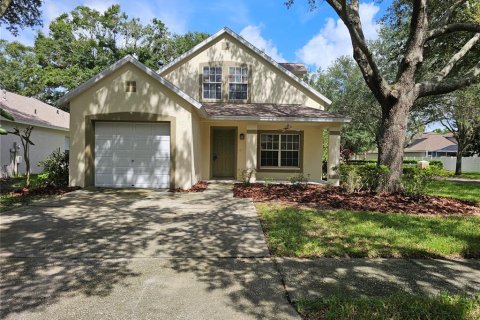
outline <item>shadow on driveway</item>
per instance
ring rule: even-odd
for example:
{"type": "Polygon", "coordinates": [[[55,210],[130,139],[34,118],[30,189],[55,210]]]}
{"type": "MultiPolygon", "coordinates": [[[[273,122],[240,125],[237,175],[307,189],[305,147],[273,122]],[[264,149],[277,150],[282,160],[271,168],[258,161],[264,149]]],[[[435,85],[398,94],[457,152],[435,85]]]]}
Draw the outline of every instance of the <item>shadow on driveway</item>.
{"type": "Polygon", "coordinates": [[[88,318],[97,317],[144,318],[161,316],[183,318],[201,318],[294,318],[299,317],[286,300],[279,276],[269,256],[264,237],[252,203],[244,199],[233,199],[230,191],[220,188],[206,193],[192,194],[176,194],[143,190],[81,190],[50,201],[2,213],[0,228],[1,258],[0,262],[2,303],[1,317],[24,316],[34,318],[67,317],[88,318]]]}

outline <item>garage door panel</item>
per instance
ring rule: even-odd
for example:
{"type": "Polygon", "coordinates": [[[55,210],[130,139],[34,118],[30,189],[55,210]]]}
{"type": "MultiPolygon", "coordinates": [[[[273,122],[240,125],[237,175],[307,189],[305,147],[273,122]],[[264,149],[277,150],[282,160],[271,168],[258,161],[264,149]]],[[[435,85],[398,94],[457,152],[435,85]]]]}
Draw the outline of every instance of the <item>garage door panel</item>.
{"type": "Polygon", "coordinates": [[[169,187],[170,179],[170,127],[168,123],[143,123],[113,122],[96,122],[95,127],[95,185],[100,186],[125,187],[144,187],[165,188],[169,187]]]}

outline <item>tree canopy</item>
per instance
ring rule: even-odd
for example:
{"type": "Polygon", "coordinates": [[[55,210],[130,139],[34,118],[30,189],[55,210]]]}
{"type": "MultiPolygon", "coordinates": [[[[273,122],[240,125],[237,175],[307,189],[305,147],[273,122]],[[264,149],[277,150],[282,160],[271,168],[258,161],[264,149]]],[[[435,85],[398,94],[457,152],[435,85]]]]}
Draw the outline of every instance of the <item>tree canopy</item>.
{"type": "Polygon", "coordinates": [[[153,19],[148,25],[143,25],[138,18],[129,18],[121,9],[119,5],[112,5],[104,13],[84,6],[79,6],[70,12],[61,15],[50,23],[48,34],[38,33],[33,47],[26,46],[19,43],[0,40],[0,63],[3,67],[0,71],[0,84],[2,88],[28,96],[34,96],[48,103],[53,103],[67,91],[72,89],[123,57],[128,54],[134,55],[140,61],[152,69],[157,69],[160,62],[166,63],[188,50],[199,42],[207,38],[209,34],[198,32],[191,32],[181,35],[171,34],[161,20],[153,19]]]}
{"type": "Polygon", "coordinates": [[[2,0],[0,3],[0,25],[6,25],[6,29],[10,31],[14,36],[18,35],[19,29],[22,29],[26,27],[33,27],[42,25],[40,9],[42,5],[42,0],[2,0]]]}

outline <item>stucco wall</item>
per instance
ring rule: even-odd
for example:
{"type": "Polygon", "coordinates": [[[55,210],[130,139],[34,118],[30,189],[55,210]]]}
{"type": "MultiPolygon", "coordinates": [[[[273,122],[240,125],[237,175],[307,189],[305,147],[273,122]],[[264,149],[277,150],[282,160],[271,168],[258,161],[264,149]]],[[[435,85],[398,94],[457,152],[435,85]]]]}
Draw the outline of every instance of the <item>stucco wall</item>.
{"type": "MultiPolygon", "coordinates": [[[[201,123],[202,149],[202,179],[211,179],[211,164],[210,137],[211,127],[233,127],[238,128],[237,145],[237,179],[240,179],[243,170],[247,169],[247,164],[252,156],[247,152],[252,152],[256,153],[256,146],[253,148],[247,145],[248,137],[246,132],[253,132],[251,128],[258,128],[255,130],[273,130],[277,131],[285,127],[287,123],[261,123],[255,122],[213,121],[205,121],[201,123]],[[245,133],[245,139],[240,141],[239,134],[245,133]]],[[[309,176],[311,181],[320,181],[322,177],[322,147],[323,139],[322,134],[325,127],[318,124],[300,124],[290,123],[292,130],[297,131],[298,130],[303,131],[304,137],[302,156],[303,156],[303,173],[309,176]]],[[[283,172],[258,172],[256,175],[257,179],[262,179],[269,178],[283,180],[301,171],[287,170],[283,172]]]]}
{"type": "Polygon", "coordinates": [[[250,67],[251,79],[251,84],[249,87],[250,103],[302,104],[315,108],[323,109],[323,101],[316,97],[311,93],[306,93],[304,88],[289,77],[253,52],[252,50],[245,46],[229,35],[225,34],[224,36],[217,39],[206,49],[195,54],[164,71],[161,75],[173,83],[188,94],[199,101],[203,101],[200,93],[201,83],[201,65],[210,62],[218,62],[246,64],[250,67]],[[225,49],[224,43],[228,43],[228,49],[225,49]]]}
{"type": "Polygon", "coordinates": [[[83,187],[94,183],[91,179],[93,168],[93,147],[89,141],[91,135],[94,128],[91,120],[100,118],[105,120],[140,121],[166,121],[171,122],[172,148],[172,171],[175,187],[188,188],[194,183],[199,173],[195,172],[199,165],[195,165],[196,157],[193,157],[194,145],[192,141],[192,131],[199,117],[192,116],[192,107],[185,101],[133,65],[129,63],[119,69],[70,101],[70,129],[71,135],[70,184],[83,187]],[[125,84],[127,80],[136,82],[136,92],[131,93],[125,92],[125,84]]]}
{"type": "MultiPolygon", "coordinates": [[[[61,151],[65,151],[65,137],[69,137],[69,132],[67,131],[53,129],[34,126],[31,136],[31,140],[36,145],[30,146],[31,173],[39,173],[44,169],[37,164],[43,160],[59,147],[61,151]]],[[[7,135],[0,135],[1,169],[2,173],[11,172],[11,168],[7,168],[10,164],[10,151],[15,141],[20,148],[18,155],[23,156],[23,148],[19,137],[15,135],[9,134],[7,135]]],[[[2,121],[2,127],[11,132],[15,126],[20,129],[24,129],[27,125],[20,124],[16,124],[6,121],[2,121]]],[[[24,174],[26,169],[24,159],[19,165],[19,173],[24,174]]]]}

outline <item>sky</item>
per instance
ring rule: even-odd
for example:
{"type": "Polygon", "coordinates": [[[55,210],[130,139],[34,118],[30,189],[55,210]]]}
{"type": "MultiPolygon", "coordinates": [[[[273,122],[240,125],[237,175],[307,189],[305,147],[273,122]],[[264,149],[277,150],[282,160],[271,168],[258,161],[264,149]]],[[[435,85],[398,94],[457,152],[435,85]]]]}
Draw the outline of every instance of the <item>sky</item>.
{"type": "MultiPolygon", "coordinates": [[[[324,1],[319,0],[320,5],[313,11],[309,10],[308,0],[297,0],[290,9],[284,5],[285,0],[213,0],[209,1],[201,0],[105,0],[101,1],[89,0],[79,0],[63,1],[45,0],[43,6],[43,17],[44,25],[36,30],[28,29],[21,30],[19,36],[15,38],[1,26],[0,31],[0,39],[15,40],[31,46],[38,29],[48,32],[48,23],[61,14],[69,11],[79,5],[84,5],[102,11],[114,4],[119,4],[130,18],[139,18],[145,24],[157,17],[164,22],[171,32],[182,34],[189,31],[200,31],[212,34],[226,26],[238,33],[279,62],[304,62],[310,70],[325,69],[338,57],[352,54],[350,39],[346,28],[333,11],[324,1]]],[[[365,34],[368,39],[376,39],[378,35],[378,20],[383,15],[391,0],[382,1],[361,1],[360,12],[365,34]]]]}

